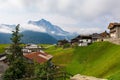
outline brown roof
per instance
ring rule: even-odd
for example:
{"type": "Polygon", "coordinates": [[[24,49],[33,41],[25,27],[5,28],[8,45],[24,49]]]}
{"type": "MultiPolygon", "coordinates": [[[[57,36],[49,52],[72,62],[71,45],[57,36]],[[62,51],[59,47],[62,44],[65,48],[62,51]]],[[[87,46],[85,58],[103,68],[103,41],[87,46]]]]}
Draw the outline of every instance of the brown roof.
{"type": "Polygon", "coordinates": [[[100,34],[98,33],[94,33],[90,36],[92,36],[92,39],[99,39],[100,38],[100,34]]]}
{"type": "Polygon", "coordinates": [[[105,32],[100,33],[100,35],[103,39],[104,38],[110,37],[109,32],[108,34],[106,30],[105,32]]]}
{"type": "Polygon", "coordinates": [[[46,62],[52,58],[53,56],[48,54],[44,52],[31,52],[33,53],[25,54],[24,55],[25,57],[31,60],[35,61],[39,63],[43,63],[46,62]]]}
{"type": "Polygon", "coordinates": [[[75,38],[73,39],[79,39],[77,40],[82,39],[92,39],[92,36],[90,35],[80,35],[75,38]]]}
{"type": "Polygon", "coordinates": [[[108,27],[108,29],[110,29],[116,26],[119,26],[120,28],[120,23],[110,23],[108,27]]]}

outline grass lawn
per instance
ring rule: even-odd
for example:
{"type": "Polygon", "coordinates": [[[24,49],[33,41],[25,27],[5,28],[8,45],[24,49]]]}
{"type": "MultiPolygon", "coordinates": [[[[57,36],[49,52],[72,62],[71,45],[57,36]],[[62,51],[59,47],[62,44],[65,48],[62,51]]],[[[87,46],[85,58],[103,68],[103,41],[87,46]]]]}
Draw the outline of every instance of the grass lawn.
{"type": "Polygon", "coordinates": [[[89,46],[85,47],[69,48],[64,49],[62,48],[57,48],[54,46],[50,47],[47,49],[45,51],[53,55],[54,55],[53,62],[54,62],[58,65],[60,65],[65,66],[67,71],[70,73],[75,74],[79,74],[77,73],[81,74],[93,76],[103,78],[108,78],[110,80],[120,80],[120,45],[116,45],[108,42],[97,42],[89,46]]]}
{"type": "MultiPolygon", "coordinates": [[[[66,70],[70,73],[75,74],[80,74],[93,76],[103,78],[108,78],[110,80],[120,80],[120,45],[116,45],[108,42],[97,42],[89,46],[84,47],[68,48],[62,49],[64,48],[53,46],[55,45],[46,44],[42,44],[43,47],[45,47],[45,52],[46,52],[53,55],[54,57],[52,61],[57,65],[64,66],[66,70]]],[[[0,53],[2,53],[4,52],[4,48],[9,46],[9,44],[0,44],[0,53]]]]}
{"type": "Polygon", "coordinates": [[[4,53],[6,47],[7,47],[11,44],[0,44],[0,53],[4,53]]]}

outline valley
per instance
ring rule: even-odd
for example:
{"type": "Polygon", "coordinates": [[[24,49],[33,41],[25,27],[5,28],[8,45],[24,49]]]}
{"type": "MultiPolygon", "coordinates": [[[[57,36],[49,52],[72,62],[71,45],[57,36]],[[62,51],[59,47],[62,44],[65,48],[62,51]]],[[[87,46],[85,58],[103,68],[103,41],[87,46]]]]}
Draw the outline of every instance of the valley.
{"type": "MultiPolygon", "coordinates": [[[[119,55],[120,49],[120,45],[113,44],[109,42],[96,42],[92,44],[92,45],[80,47],[72,47],[63,49],[62,47],[57,47],[53,45],[43,44],[39,44],[46,48],[44,50],[44,51],[54,56],[52,60],[55,64],[63,67],[67,70],[66,71],[74,75],[77,74],[85,75],[90,76],[94,76],[100,78],[107,78],[109,80],[119,80],[120,76],[120,68],[119,70],[120,64],[120,53],[119,55]]],[[[0,52],[3,53],[5,47],[9,46],[9,44],[0,44],[0,52]]]]}

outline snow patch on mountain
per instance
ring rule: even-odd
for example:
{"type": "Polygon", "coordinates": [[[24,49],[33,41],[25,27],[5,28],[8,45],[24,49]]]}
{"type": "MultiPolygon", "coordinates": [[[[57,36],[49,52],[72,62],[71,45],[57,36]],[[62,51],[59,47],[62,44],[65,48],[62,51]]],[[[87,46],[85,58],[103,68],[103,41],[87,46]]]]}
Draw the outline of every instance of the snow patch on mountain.
{"type": "Polygon", "coordinates": [[[30,24],[35,25],[41,27],[45,29],[48,34],[62,35],[64,36],[65,35],[69,34],[69,32],[63,30],[59,27],[55,25],[54,25],[48,21],[44,19],[43,19],[36,21],[31,21],[31,20],[27,23],[30,24]]]}
{"type": "MultiPolygon", "coordinates": [[[[36,21],[31,21],[33,20],[27,21],[29,22],[25,24],[21,24],[20,27],[20,32],[23,32],[29,30],[27,31],[32,31],[46,33],[50,35],[56,39],[58,40],[65,39],[69,40],[75,36],[76,36],[76,34],[65,31],[58,26],[54,25],[48,21],[44,19],[43,19],[36,21]]],[[[0,32],[5,33],[12,33],[12,32],[15,28],[16,25],[1,24],[0,25],[0,32]]]]}

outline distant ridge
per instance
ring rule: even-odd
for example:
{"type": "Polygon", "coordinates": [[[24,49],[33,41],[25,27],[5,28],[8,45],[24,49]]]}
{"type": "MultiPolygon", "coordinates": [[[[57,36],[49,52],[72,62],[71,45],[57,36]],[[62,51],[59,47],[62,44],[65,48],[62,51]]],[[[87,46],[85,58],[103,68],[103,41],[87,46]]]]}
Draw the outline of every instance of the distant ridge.
{"type": "Polygon", "coordinates": [[[24,35],[22,39],[22,42],[25,43],[30,43],[41,44],[39,43],[46,44],[53,44],[57,43],[57,40],[48,34],[46,33],[37,32],[31,31],[25,31],[21,33],[24,35]]]}
{"type": "Polygon", "coordinates": [[[12,42],[10,40],[10,38],[11,34],[7,33],[0,33],[0,43],[5,44],[12,42]]]}
{"type": "MultiPolygon", "coordinates": [[[[20,33],[24,35],[22,38],[22,43],[30,43],[41,44],[39,43],[44,44],[53,44],[57,43],[57,40],[48,34],[46,33],[37,32],[31,31],[23,31],[25,32],[20,33]]],[[[0,44],[8,44],[12,42],[10,40],[11,34],[7,33],[0,33],[0,44]]]]}
{"type": "Polygon", "coordinates": [[[49,34],[58,40],[63,39],[68,39],[68,40],[74,37],[75,36],[77,35],[66,31],[65,31],[58,26],[54,25],[50,22],[44,19],[43,19],[36,21],[31,21],[33,20],[28,21],[28,24],[31,24],[45,29],[45,32],[49,34]]]}
{"type": "MultiPolygon", "coordinates": [[[[56,40],[61,40],[65,39],[69,40],[76,36],[78,34],[75,34],[65,31],[58,26],[55,25],[48,21],[44,19],[40,19],[42,20],[34,21],[30,20],[26,25],[22,25],[21,23],[20,28],[20,32],[23,33],[24,37],[23,36],[23,41],[26,43],[30,41],[34,43],[55,43],[58,41],[56,40]]],[[[16,25],[12,24],[13,25],[5,24],[0,24],[0,33],[1,33],[0,37],[1,35],[0,39],[1,37],[0,43],[10,43],[10,39],[9,39],[11,35],[11,34],[14,29],[16,25]]]]}

